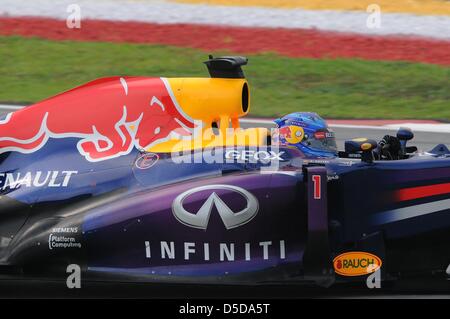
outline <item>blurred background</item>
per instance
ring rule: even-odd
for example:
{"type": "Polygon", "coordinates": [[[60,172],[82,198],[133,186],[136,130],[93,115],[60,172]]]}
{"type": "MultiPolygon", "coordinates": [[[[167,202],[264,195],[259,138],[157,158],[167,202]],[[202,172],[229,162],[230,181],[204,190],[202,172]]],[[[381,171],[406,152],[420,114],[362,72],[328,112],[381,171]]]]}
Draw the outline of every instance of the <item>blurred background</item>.
{"type": "Polygon", "coordinates": [[[245,55],[250,59],[245,71],[252,87],[252,116],[272,117],[295,111],[314,111],[327,118],[342,119],[423,119],[450,121],[450,1],[438,0],[156,0],[127,1],[121,0],[77,1],[73,0],[0,0],[0,104],[30,104],[98,77],[118,75],[173,76],[207,76],[207,71],[203,63],[209,55],[245,55]]]}

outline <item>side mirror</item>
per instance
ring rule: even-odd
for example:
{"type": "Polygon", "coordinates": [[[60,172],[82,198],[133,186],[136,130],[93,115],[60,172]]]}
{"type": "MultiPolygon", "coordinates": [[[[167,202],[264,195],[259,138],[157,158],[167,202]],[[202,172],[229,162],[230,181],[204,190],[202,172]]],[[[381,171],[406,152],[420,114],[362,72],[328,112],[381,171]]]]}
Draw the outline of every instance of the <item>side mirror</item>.
{"type": "Polygon", "coordinates": [[[401,158],[404,158],[407,152],[407,148],[406,146],[408,141],[414,138],[414,134],[411,129],[403,127],[402,127],[397,131],[397,135],[396,135],[400,142],[401,148],[401,158]]]}
{"type": "Polygon", "coordinates": [[[399,129],[397,133],[397,138],[401,141],[408,141],[414,138],[414,133],[410,130],[412,129],[402,127],[402,128],[399,129]]]}
{"type": "Polygon", "coordinates": [[[345,141],[345,152],[349,154],[361,154],[362,161],[369,163],[373,163],[373,156],[372,152],[378,145],[376,141],[370,139],[364,138],[358,138],[354,139],[345,141]]]}

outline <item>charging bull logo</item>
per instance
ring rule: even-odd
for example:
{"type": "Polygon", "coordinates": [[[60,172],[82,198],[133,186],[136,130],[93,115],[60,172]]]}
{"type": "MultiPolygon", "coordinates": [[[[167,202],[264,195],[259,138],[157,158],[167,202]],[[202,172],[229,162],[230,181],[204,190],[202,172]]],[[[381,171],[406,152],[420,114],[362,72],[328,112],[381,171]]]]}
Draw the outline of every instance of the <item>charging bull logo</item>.
{"type": "Polygon", "coordinates": [[[190,136],[194,125],[192,120],[185,114],[177,103],[166,78],[141,78],[137,77],[121,78],[117,77],[97,80],[75,89],[8,115],[0,123],[0,152],[15,151],[23,153],[32,153],[42,148],[47,142],[49,138],[78,138],[77,149],[88,161],[95,162],[113,158],[131,153],[133,147],[144,149],[173,138],[181,138],[185,136],[190,136]]]}
{"type": "Polygon", "coordinates": [[[303,140],[304,136],[304,131],[302,127],[296,126],[291,126],[293,125],[289,126],[286,126],[279,128],[279,133],[280,137],[286,141],[287,143],[294,144],[300,143],[303,140]]]}

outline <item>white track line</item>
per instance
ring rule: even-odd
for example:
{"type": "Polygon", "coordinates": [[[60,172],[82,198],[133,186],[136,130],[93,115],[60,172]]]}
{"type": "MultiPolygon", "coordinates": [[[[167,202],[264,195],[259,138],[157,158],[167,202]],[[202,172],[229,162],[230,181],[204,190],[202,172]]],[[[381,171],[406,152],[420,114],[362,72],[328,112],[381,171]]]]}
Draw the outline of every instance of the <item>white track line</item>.
{"type": "Polygon", "coordinates": [[[191,4],[171,3],[162,1],[142,2],[123,1],[61,0],[0,0],[0,15],[11,16],[31,16],[46,17],[64,20],[68,19],[67,7],[74,3],[80,6],[82,19],[96,19],[120,21],[134,21],[165,24],[183,23],[249,27],[316,29],[328,31],[333,31],[375,35],[409,35],[439,39],[450,40],[450,16],[426,16],[402,13],[382,13],[380,28],[367,28],[368,13],[355,11],[286,9],[255,7],[240,7],[198,4],[191,4]]]}
{"type": "MultiPolygon", "coordinates": [[[[408,127],[415,131],[425,132],[444,133],[450,133],[450,124],[438,123],[440,124],[431,124],[427,123],[425,124],[404,122],[404,123],[384,125],[382,126],[356,125],[348,124],[329,124],[330,127],[340,128],[361,129],[386,130],[397,130],[401,127],[408,127]]],[[[273,121],[269,119],[255,119],[249,118],[247,119],[241,119],[240,122],[246,124],[273,125],[275,125],[273,121]]],[[[23,106],[15,105],[4,105],[0,104],[0,112],[5,111],[15,111],[23,108],[23,106]]]]}
{"type": "MultiPolygon", "coordinates": [[[[433,124],[425,123],[424,124],[418,123],[408,123],[406,119],[405,123],[391,124],[379,126],[362,125],[346,124],[329,124],[329,127],[336,128],[362,129],[379,130],[397,130],[401,127],[408,127],[414,131],[440,133],[450,133],[450,124],[440,123],[433,124]]],[[[272,120],[260,119],[241,119],[240,121],[241,123],[250,124],[272,125],[274,124],[272,120]]]]}
{"type": "Polygon", "coordinates": [[[24,107],[23,106],[15,105],[1,105],[0,103],[0,111],[2,110],[15,111],[20,109],[24,107]]]}
{"type": "Polygon", "coordinates": [[[240,119],[240,123],[249,124],[255,124],[270,125],[274,125],[274,124],[273,120],[259,119],[245,118],[247,119],[240,119]]]}
{"type": "MultiPolygon", "coordinates": [[[[429,132],[442,133],[450,133],[450,124],[430,124],[410,123],[402,123],[401,125],[397,124],[393,125],[387,125],[383,127],[389,127],[394,129],[398,129],[400,126],[407,127],[413,130],[414,131],[429,132]]],[[[448,143],[450,141],[443,141],[444,143],[448,143]]]]}

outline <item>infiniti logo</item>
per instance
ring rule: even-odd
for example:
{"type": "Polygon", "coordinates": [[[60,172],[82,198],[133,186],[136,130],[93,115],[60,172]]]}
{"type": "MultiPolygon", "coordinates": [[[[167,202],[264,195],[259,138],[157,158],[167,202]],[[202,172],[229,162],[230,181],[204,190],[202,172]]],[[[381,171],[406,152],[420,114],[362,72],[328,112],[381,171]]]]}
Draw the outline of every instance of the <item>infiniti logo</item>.
{"type": "Polygon", "coordinates": [[[190,227],[202,229],[206,230],[213,206],[215,206],[226,228],[229,229],[235,228],[245,224],[255,217],[258,211],[258,201],[254,195],[242,188],[235,186],[218,184],[216,185],[209,185],[191,189],[177,196],[172,205],[172,210],[175,217],[182,223],[190,227]],[[215,192],[212,192],[196,214],[191,213],[184,209],[183,204],[186,198],[193,194],[208,190],[227,190],[237,194],[245,198],[247,204],[245,208],[238,212],[233,212],[215,192]]]}

